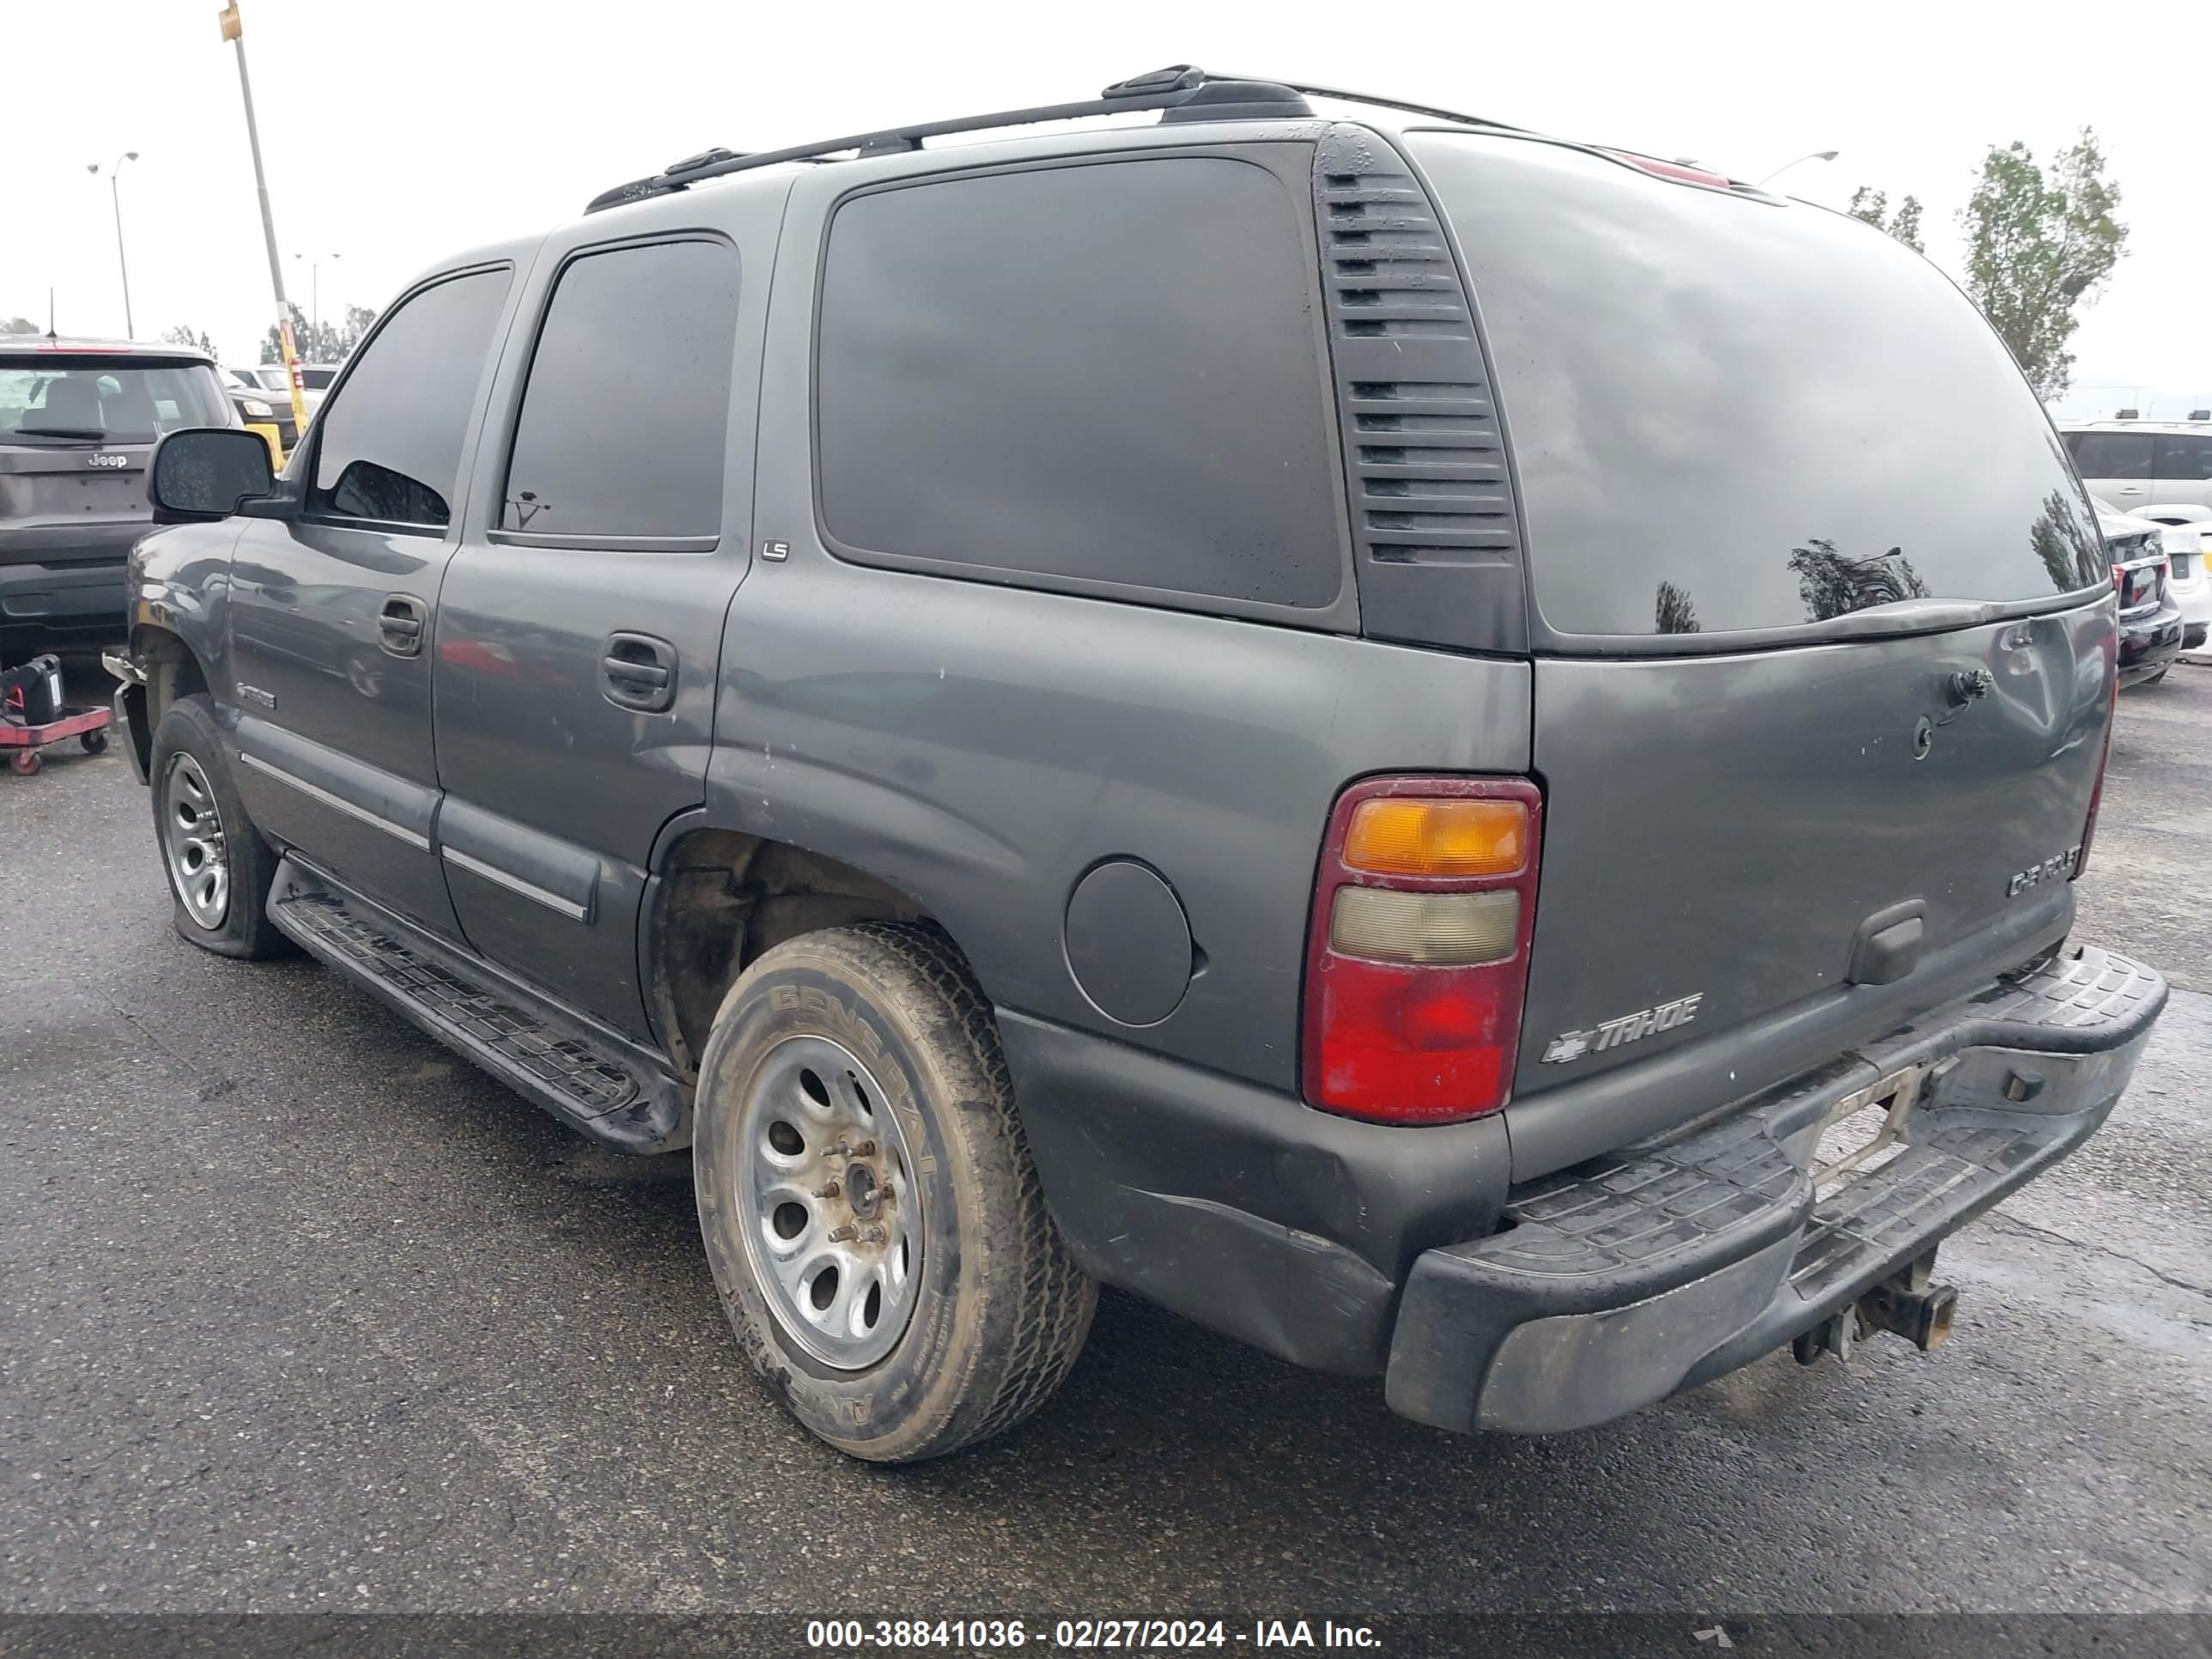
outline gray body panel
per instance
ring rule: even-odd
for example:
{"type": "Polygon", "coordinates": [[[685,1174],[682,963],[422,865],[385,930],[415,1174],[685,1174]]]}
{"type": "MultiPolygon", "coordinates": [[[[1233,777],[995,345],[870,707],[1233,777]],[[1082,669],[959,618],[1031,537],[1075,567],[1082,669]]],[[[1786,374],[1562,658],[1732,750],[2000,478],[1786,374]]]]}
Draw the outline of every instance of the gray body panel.
{"type": "Polygon", "coordinates": [[[736,244],[740,276],[732,386],[756,386],[773,261],[788,180],[764,179],[744,190],[653,202],[624,215],[592,217],[548,238],[520,290],[520,320],[495,377],[476,464],[484,483],[471,494],[463,541],[447,574],[439,610],[435,730],[439,775],[461,836],[447,838],[446,876],[464,933],[477,950],[634,1036],[650,1037],[640,985],[637,929],[649,858],[663,824],[703,800],[725,610],[750,565],[755,401],[748,395],[732,399],[718,546],[670,551],[610,540],[553,545],[497,529],[508,446],[530,368],[531,330],[569,255],[653,234],[715,231],[736,244]],[[672,702],[664,713],[635,712],[609,701],[603,660],[615,632],[648,635],[674,648],[672,702]]]}
{"type": "MultiPolygon", "coordinates": [[[[2008,894],[2009,878],[2077,844],[2100,761],[2109,703],[2104,666],[2114,626],[2108,600],[2063,614],[1923,637],[1707,658],[1614,662],[1541,659],[1536,665],[1535,760],[1550,808],[1530,984],[1516,1082],[1517,1118],[1547,1090],[1623,1068],[1640,1073],[1667,1049],[1701,1050],[1698,1064],[1658,1068],[1623,1090],[1593,1092],[1633,1101],[1639,1133],[1758,1090],[1880,1027],[1953,994],[1957,974],[2013,967],[2065,933],[2072,894],[2063,880],[2008,894]],[[1856,938],[1869,917],[1914,900],[1924,907],[1918,952],[1905,977],[1881,984],[1847,983],[1856,938]],[[1694,1021],[1556,1064],[1543,1059],[1551,1039],[1692,994],[1703,996],[1694,1021]],[[1952,675],[1990,672],[1991,693],[1961,704],[1948,693],[1952,675]],[[1768,1026],[1786,1034],[1771,1054],[1748,1037],[1768,1026]],[[1929,721],[1926,754],[1916,759],[1915,731],[1929,721]]],[[[1520,1174],[1620,1144],[1620,1120],[1585,1108],[1586,1137],[1545,1152],[1520,1174]]]]}

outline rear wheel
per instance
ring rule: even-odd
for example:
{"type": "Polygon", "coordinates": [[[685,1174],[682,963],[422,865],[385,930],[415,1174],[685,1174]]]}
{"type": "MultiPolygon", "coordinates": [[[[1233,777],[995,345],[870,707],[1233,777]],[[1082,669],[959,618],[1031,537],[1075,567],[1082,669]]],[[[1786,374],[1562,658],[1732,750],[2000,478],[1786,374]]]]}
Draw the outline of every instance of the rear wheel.
{"type": "Polygon", "coordinates": [[[218,955],[258,959],[285,953],[289,945],[268,918],[265,907],[277,856],[259,836],[234,787],[209,698],[198,695],[178,700],[165,714],[153,738],[149,774],[158,846],[173,900],[175,927],[184,938],[218,955]]]}
{"type": "Polygon", "coordinates": [[[877,1462],[910,1462],[943,1455],[1012,1427],[1049,1399],[1079,1352],[1096,1305],[1096,1284],[1073,1262],[1050,1221],[1021,1128],[989,1007],[949,941],[923,927],[868,924],[804,935],[766,951],[730,989],[702,1055],[694,1162],[702,1232],[726,1310],[745,1352],[805,1427],[843,1451],[877,1462]]]}

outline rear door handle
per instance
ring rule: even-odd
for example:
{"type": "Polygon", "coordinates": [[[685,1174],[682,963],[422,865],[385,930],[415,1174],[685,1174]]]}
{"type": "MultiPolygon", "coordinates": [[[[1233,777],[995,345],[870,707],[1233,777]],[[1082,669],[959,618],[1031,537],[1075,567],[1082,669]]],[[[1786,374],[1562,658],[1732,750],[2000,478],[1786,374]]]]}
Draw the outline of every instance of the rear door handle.
{"type": "Polygon", "coordinates": [[[377,618],[380,645],[385,651],[397,657],[411,658],[420,655],[428,608],[424,601],[411,595],[400,593],[386,595],[377,618]]]}
{"type": "Polygon", "coordinates": [[[619,631],[608,636],[603,657],[603,695],[617,707],[638,712],[662,713],[672,706],[677,689],[678,653],[672,644],[654,636],[619,631]]]}

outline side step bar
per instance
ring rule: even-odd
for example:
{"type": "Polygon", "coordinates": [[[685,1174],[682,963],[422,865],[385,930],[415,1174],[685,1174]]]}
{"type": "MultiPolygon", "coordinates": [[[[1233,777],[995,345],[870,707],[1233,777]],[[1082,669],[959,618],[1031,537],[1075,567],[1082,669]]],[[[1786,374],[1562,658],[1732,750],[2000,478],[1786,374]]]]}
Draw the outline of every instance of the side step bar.
{"type": "Polygon", "coordinates": [[[294,854],[286,855],[272,884],[268,915],[276,926],[312,955],[381,998],[427,1032],[591,1139],[627,1154],[643,1156],[678,1150],[690,1144],[689,1103],[663,1062],[650,1051],[550,1001],[477,957],[440,940],[344,889],[294,854]]]}

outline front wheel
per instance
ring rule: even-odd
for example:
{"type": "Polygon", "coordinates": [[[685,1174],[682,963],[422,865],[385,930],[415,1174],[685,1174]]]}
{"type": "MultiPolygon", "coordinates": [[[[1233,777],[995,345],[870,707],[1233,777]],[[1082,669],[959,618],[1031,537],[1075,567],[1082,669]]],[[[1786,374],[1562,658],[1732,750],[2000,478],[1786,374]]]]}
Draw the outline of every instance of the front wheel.
{"type": "Polygon", "coordinates": [[[221,956],[259,959],[287,952],[289,944],[268,917],[265,906],[276,865],[276,853],[261,839],[235,789],[210,700],[197,695],[179,699],[167,710],[154,736],[149,772],[158,845],[173,902],[175,928],[187,940],[221,956]]]}
{"type": "Polygon", "coordinates": [[[726,1313],[746,1353],[805,1428],[841,1449],[871,1461],[902,1463],[943,1455],[1011,1428],[1049,1399],[1079,1355],[1096,1306],[1096,1285],[1070,1258],[1048,1213],[1018,1116],[990,1007],[949,941],[932,928],[868,923],[807,934],[773,947],[745,970],[726,997],[702,1056],[693,1160],[702,1233],[726,1313]]]}

